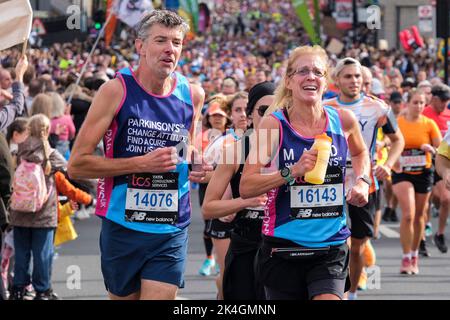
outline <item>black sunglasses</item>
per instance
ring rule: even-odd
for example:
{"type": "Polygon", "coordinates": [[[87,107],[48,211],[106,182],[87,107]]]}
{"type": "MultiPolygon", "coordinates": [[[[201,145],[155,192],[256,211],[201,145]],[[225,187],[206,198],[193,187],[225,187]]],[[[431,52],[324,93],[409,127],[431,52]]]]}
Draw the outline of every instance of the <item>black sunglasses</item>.
{"type": "Polygon", "coordinates": [[[263,117],[266,111],[269,107],[269,105],[261,105],[260,107],[259,105],[258,111],[257,109],[259,116],[263,117]]]}

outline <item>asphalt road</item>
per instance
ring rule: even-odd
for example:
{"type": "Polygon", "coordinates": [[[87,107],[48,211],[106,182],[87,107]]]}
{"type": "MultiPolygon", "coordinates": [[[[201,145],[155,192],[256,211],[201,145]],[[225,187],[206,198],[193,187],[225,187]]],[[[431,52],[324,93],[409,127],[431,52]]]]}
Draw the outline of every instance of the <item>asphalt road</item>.
{"type": "MultiPolygon", "coordinates": [[[[401,251],[399,239],[399,223],[383,223],[381,229],[381,238],[372,242],[377,254],[376,267],[369,270],[369,285],[372,289],[358,292],[359,300],[450,300],[450,253],[441,254],[428,238],[428,246],[432,257],[426,258],[421,258],[419,262],[420,274],[415,276],[404,276],[399,274],[401,251]]],[[[54,290],[64,299],[80,299],[84,300],[101,299],[108,299],[103,282],[101,272],[98,240],[100,231],[100,219],[94,216],[86,220],[76,221],[75,227],[79,235],[78,239],[63,245],[57,250],[58,256],[54,262],[53,273],[52,277],[54,290]]],[[[202,236],[203,224],[198,204],[197,192],[193,191],[192,200],[193,209],[192,222],[189,231],[189,251],[185,278],[186,282],[185,288],[179,291],[179,299],[211,300],[216,298],[215,280],[213,276],[206,277],[198,275],[198,270],[204,259],[204,252],[202,236]]],[[[437,227],[437,219],[433,218],[434,231],[437,227]]],[[[446,238],[450,240],[450,231],[447,227],[446,238]]]]}

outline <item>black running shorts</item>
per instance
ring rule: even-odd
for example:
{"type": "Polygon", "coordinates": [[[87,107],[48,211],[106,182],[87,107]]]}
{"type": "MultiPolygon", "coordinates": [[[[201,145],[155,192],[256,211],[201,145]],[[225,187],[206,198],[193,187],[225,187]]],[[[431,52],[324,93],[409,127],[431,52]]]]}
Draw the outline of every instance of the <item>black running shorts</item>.
{"type": "Polygon", "coordinates": [[[434,180],[434,176],[433,171],[427,170],[420,174],[413,175],[413,174],[402,173],[398,174],[394,173],[392,176],[392,184],[394,185],[404,181],[408,181],[413,185],[415,193],[419,193],[423,194],[426,193],[431,192],[433,185],[434,180]]]}
{"type": "Polygon", "coordinates": [[[266,299],[278,299],[282,296],[285,299],[295,299],[306,300],[311,299],[320,294],[334,294],[342,299],[345,291],[349,289],[349,282],[347,281],[349,260],[349,249],[346,243],[331,247],[317,256],[300,257],[296,256],[292,257],[283,256],[279,256],[273,253],[273,249],[283,247],[309,250],[292,242],[284,240],[281,242],[274,242],[272,237],[264,237],[263,243],[257,255],[256,266],[256,273],[260,283],[264,285],[266,295],[266,299]]]}

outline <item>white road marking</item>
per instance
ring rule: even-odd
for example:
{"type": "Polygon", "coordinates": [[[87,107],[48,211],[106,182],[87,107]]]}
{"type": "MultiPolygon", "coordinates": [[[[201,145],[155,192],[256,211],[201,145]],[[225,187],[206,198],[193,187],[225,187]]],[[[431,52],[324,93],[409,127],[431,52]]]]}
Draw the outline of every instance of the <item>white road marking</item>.
{"type": "Polygon", "coordinates": [[[396,231],[390,228],[393,227],[399,227],[399,225],[389,225],[389,227],[385,225],[380,225],[379,228],[379,232],[381,233],[388,238],[400,238],[400,234],[396,231]]]}

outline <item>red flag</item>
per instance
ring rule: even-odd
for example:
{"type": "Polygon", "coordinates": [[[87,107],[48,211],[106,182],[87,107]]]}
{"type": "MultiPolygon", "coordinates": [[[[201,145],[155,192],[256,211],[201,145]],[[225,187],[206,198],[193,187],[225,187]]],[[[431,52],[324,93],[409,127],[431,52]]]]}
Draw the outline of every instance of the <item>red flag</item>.
{"type": "MultiPolygon", "coordinates": [[[[105,30],[105,43],[106,47],[109,47],[112,39],[112,37],[115,31],[117,22],[117,18],[115,14],[113,14],[108,24],[106,25],[105,30]]],[[[107,0],[106,18],[107,16],[108,18],[111,12],[114,8],[114,0],[107,0]]]]}

